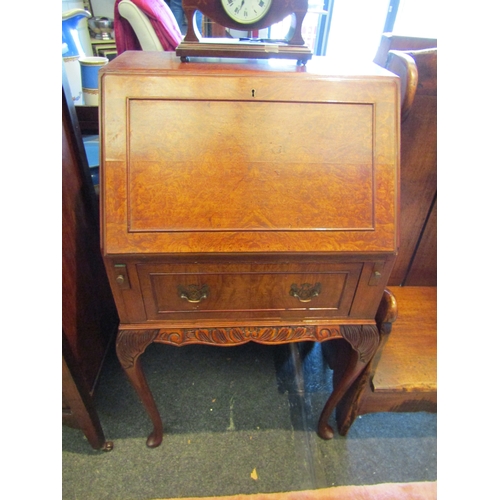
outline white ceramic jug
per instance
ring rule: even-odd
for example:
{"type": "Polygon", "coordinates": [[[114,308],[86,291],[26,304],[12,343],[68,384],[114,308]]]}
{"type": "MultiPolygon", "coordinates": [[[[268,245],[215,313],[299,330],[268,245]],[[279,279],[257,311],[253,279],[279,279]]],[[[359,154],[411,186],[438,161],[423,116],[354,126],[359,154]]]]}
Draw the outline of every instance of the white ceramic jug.
{"type": "Polygon", "coordinates": [[[81,19],[91,17],[90,13],[82,9],[73,9],[62,13],[62,32],[63,58],[66,72],[74,104],[83,105],[81,74],[79,59],[86,55],[79,37],[77,26],[81,19]]]}

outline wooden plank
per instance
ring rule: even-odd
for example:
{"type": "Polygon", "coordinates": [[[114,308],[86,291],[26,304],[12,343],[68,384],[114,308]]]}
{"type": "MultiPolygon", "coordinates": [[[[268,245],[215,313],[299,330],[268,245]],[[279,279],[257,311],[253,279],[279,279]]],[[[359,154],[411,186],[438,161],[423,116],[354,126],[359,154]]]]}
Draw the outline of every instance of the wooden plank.
{"type": "Polygon", "coordinates": [[[405,286],[437,286],[437,199],[434,204],[421,238],[408,274],[405,280],[405,286]]]}
{"type": "Polygon", "coordinates": [[[398,319],[393,323],[392,331],[385,346],[373,380],[374,392],[403,391],[407,392],[420,391],[437,391],[437,287],[401,287],[391,289],[395,296],[398,304],[398,319]]]}

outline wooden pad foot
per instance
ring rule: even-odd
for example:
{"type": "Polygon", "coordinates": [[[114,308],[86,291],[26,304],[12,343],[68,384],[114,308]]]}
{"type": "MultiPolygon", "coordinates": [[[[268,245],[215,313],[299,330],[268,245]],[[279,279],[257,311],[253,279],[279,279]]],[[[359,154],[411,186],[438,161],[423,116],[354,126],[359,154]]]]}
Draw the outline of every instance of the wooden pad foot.
{"type": "Polygon", "coordinates": [[[329,440],[333,438],[334,436],[334,431],[332,427],[330,425],[326,424],[321,425],[321,423],[318,427],[318,434],[321,438],[325,440],[329,440]]]}
{"type": "Polygon", "coordinates": [[[107,452],[112,451],[114,447],[114,443],[111,441],[106,441],[103,445],[101,449],[103,451],[107,452]]]}
{"type": "Polygon", "coordinates": [[[158,434],[156,430],[154,430],[148,437],[148,438],[146,442],[147,447],[151,448],[155,448],[159,446],[162,442],[163,436],[161,432],[158,436],[158,434]]]}

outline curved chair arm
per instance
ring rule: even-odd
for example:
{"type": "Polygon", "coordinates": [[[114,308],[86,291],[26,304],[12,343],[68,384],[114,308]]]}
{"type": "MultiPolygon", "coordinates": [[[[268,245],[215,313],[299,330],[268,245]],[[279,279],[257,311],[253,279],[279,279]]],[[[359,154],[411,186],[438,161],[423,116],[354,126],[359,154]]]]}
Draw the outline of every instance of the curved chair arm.
{"type": "Polygon", "coordinates": [[[401,121],[404,121],[407,117],[413,104],[418,84],[418,70],[414,59],[408,54],[402,51],[393,50],[389,51],[385,68],[400,77],[401,85],[401,121]]]}
{"type": "Polygon", "coordinates": [[[135,4],[128,0],[123,0],[119,3],[118,8],[120,15],[128,21],[132,27],[138,39],[143,51],[164,51],[159,39],[154,30],[148,18],[135,4]]]}
{"type": "Polygon", "coordinates": [[[385,289],[379,308],[376,315],[376,319],[377,325],[380,331],[386,333],[390,333],[392,328],[392,324],[396,321],[398,314],[398,310],[397,303],[396,299],[394,295],[389,289],[385,289]]]}

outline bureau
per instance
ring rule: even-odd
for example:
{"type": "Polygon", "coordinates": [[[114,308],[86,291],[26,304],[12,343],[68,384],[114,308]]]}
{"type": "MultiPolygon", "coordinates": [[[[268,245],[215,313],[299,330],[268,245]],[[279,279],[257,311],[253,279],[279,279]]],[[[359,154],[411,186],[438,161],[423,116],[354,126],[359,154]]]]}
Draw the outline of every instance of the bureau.
{"type": "Polygon", "coordinates": [[[188,344],[237,345],[252,341],[267,344],[345,339],[352,348],[345,372],[326,403],[318,424],[318,434],[328,440],[334,433],[328,422],[333,409],[372,357],[380,341],[375,318],[398,249],[399,121],[399,86],[397,77],[373,64],[361,69],[341,69],[323,58],[315,58],[305,67],[286,61],[200,61],[184,63],[171,52],[125,52],[100,70],[101,178],[101,248],[120,319],[116,347],[118,358],[154,425],[146,445],[156,447],[163,441],[162,421],[141,367],[140,356],[152,342],[181,346],[188,344]]]}

